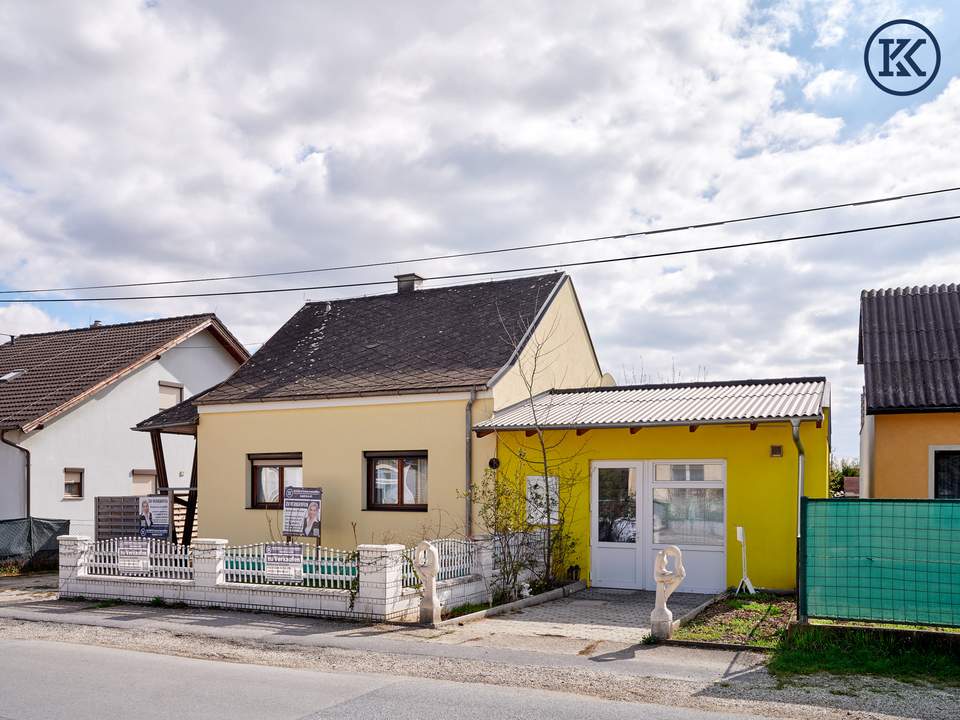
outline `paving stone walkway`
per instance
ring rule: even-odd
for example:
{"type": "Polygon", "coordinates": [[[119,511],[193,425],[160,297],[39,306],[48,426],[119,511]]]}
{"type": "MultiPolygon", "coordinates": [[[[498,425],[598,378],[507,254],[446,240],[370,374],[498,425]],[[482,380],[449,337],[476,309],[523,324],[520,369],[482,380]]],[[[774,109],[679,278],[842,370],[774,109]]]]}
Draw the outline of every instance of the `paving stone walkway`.
{"type": "MultiPolygon", "coordinates": [[[[507,614],[489,618],[471,624],[471,630],[502,634],[572,638],[628,644],[640,643],[650,632],[650,615],[655,603],[655,592],[590,588],[567,597],[507,614]]],[[[709,600],[714,596],[691,593],[674,593],[667,604],[677,620],[709,600]]]]}

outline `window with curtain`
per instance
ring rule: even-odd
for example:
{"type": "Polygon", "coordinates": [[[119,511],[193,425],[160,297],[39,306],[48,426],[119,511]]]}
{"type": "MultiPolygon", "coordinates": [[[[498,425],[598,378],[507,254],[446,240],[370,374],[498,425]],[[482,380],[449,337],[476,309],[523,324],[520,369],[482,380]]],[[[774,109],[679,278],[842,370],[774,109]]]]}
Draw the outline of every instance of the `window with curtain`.
{"type": "Polygon", "coordinates": [[[302,454],[298,453],[262,455],[250,455],[251,473],[250,507],[261,509],[281,509],[283,494],[286,487],[303,487],[302,454]]]}
{"type": "Polygon", "coordinates": [[[393,452],[365,452],[367,493],[367,509],[376,510],[426,510],[428,481],[427,456],[425,451],[399,453],[393,452]]]}
{"type": "Polygon", "coordinates": [[[652,542],[656,544],[671,544],[681,546],[692,546],[723,547],[725,543],[724,494],[724,473],[722,463],[657,463],[655,470],[652,499],[653,513],[652,542]]]}

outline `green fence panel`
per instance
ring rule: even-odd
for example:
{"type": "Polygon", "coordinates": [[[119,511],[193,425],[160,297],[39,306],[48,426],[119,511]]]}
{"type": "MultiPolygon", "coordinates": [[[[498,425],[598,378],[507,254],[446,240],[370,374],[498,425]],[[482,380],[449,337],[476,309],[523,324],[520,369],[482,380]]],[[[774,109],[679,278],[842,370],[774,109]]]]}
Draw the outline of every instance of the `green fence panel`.
{"type": "Polygon", "coordinates": [[[884,500],[808,499],[804,501],[801,570],[801,605],[808,617],[927,625],[960,626],[960,500],[884,500]]]}

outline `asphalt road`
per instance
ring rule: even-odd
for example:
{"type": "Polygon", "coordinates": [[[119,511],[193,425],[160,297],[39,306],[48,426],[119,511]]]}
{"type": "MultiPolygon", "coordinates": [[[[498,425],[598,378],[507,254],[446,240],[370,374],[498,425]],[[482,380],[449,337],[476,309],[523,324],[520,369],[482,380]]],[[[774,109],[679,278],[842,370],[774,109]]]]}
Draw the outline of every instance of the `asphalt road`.
{"type": "Polygon", "coordinates": [[[131,717],[137,720],[227,718],[234,720],[308,720],[324,718],[364,719],[388,717],[392,720],[439,718],[554,720],[576,719],[731,720],[748,716],[704,712],[653,705],[620,703],[561,693],[383,675],[327,673],[202,660],[56,642],[11,640],[0,642],[0,720],[100,720],[131,717]]]}

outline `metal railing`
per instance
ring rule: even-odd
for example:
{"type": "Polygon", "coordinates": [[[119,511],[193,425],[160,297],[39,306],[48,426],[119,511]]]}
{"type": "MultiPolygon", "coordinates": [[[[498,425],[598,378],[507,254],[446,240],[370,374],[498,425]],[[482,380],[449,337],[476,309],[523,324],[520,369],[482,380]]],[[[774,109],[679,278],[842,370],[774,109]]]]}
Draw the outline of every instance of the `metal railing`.
{"type": "Polygon", "coordinates": [[[114,538],[95,542],[90,547],[87,562],[87,571],[89,575],[104,576],[126,576],[134,574],[139,576],[164,579],[187,580],[193,579],[193,569],[189,546],[180,545],[161,539],[144,539],[132,537],[130,538],[114,538]],[[147,568],[143,571],[133,571],[121,568],[119,561],[119,547],[121,542],[147,543],[147,568]]]}
{"type": "MultiPolygon", "coordinates": [[[[300,545],[303,553],[303,578],[301,587],[349,590],[358,576],[357,552],[309,545],[300,545]]],[[[235,583],[272,584],[265,576],[264,543],[225,547],[224,562],[225,581],[235,583]]]]}
{"type": "Polygon", "coordinates": [[[438,550],[440,565],[440,569],[436,579],[441,581],[465,577],[479,572],[478,561],[480,546],[476,541],[449,538],[445,538],[431,541],[438,550]]]}
{"type": "Polygon", "coordinates": [[[415,567],[416,559],[416,547],[406,548],[403,555],[401,570],[402,582],[402,587],[418,589],[422,587],[422,583],[415,567]]]}

